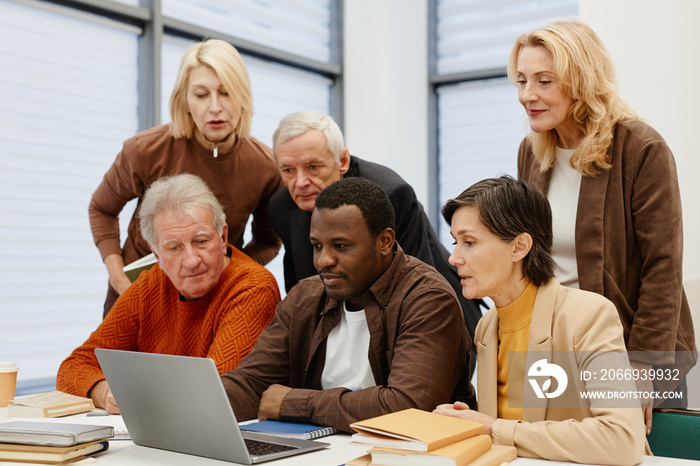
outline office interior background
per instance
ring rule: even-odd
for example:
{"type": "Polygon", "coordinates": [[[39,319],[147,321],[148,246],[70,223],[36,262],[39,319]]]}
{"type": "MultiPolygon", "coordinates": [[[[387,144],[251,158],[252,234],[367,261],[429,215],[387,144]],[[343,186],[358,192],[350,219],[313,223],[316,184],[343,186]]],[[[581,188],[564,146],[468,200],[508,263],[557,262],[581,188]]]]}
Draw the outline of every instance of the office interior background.
{"type": "MultiPolygon", "coordinates": [[[[168,100],[183,51],[201,37],[223,38],[239,48],[249,69],[256,107],[252,135],[269,145],[278,120],[291,111],[310,109],[330,114],[341,124],[351,154],[391,167],[412,185],[449,250],[449,233],[439,216],[439,206],[477,180],[507,173],[515,176],[517,147],[529,128],[514,87],[505,78],[505,64],[515,37],[555,17],[576,17],[590,24],[612,53],[622,94],[636,111],[662,134],[675,154],[684,211],[684,280],[696,328],[700,336],[700,183],[695,182],[700,166],[695,134],[700,124],[697,78],[700,74],[700,2],[685,0],[223,0],[0,0],[0,339],[0,359],[18,361],[18,391],[27,393],[52,389],[59,364],[100,322],[108,277],[91,236],[87,213],[90,197],[121,148],[122,142],[140,130],[169,121],[168,100]]],[[[283,289],[281,255],[269,265],[283,289]]],[[[120,217],[123,233],[134,209],[132,202],[120,217]]]]}

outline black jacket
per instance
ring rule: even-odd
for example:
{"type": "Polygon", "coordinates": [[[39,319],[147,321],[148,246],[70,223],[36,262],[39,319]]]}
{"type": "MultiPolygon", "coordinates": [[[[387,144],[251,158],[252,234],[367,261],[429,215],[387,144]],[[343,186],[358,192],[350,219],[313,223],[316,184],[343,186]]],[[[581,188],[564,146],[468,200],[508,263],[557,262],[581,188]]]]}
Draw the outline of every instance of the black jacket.
{"type": "MultiPolygon", "coordinates": [[[[459,298],[469,332],[472,337],[481,314],[479,306],[482,300],[468,300],[462,296],[462,289],[456,269],[448,263],[449,252],[441,244],[411,186],[396,173],[387,167],[352,156],[346,177],[361,177],[376,183],[386,191],[396,214],[396,239],[406,253],[417,258],[434,267],[451,285],[459,298]]],[[[285,248],[284,265],[285,287],[288,292],[299,280],[317,274],[313,262],[313,253],[309,239],[311,212],[301,211],[291,197],[287,188],[283,187],[269,200],[268,215],[275,230],[282,240],[285,248]]]]}

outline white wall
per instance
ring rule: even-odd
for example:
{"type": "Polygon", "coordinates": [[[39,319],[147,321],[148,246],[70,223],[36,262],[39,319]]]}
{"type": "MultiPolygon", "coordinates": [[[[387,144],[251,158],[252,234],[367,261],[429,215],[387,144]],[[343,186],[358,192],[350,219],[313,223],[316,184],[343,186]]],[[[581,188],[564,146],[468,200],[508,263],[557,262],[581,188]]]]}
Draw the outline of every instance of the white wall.
{"type": "MultiPolygon", "coordinates": [[[[700,169],[700,160],[696,134],[700,125],[700,96],[697,79],[700,74],[700,2],[685,0],[634,0],[634,8],[630,8],[630,2],[603,0],[580,0],[580,19],[591,25],[611,53],[616,66],[621,93],[634,109],[663,135],[673,152],[676,160],[683,207],[684,233],[684,282],[695,326],[696,340],[700,340],[700,240],[700,210],[697,205],[700,200],[700,184],[697,180],[700,169]]],[[[700,398],[694,405],[700,405],[700,398]]]]}
{"type": "Polygon", "coordinates": [[[663,135],[676,157],[684,212],[685,253],[684,274],[687,280],[700,280],[700,242],[694,240],[700,237],[700,209],[695,205],[700,198],[700,185],[696,180],[700,167],[696,134],[700,121],[700,94],[696,77],[700,75],[700,28],[696,25],[700,18],[700,2],[681,0],[636,0],[632,9],[627,2],[611,2],[607,0],[580,0],[580,18],[592,26],[610,51],[616,66],[621,93],[634,109],[663,135]]]}
{"type": "Polygon", "coordinates": [[[391,167],[412,185],[422,203],[427,205],[428,171],[428,127],[427,0],[345,0],[344,5],[345,47],[344,54],[345,106],[345,129],[346,143],[353,155],[391,167]]]}

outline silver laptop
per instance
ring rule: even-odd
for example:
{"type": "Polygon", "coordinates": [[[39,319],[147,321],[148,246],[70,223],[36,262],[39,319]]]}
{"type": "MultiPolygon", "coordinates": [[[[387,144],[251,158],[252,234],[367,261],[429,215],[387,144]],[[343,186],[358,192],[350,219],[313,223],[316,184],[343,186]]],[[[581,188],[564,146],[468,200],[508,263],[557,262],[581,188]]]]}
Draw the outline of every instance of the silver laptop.
{"type": "Polygon", "coordinates": [[[133,442],[140,445],[222,460],[246,464],[253,464],[324,448],[328,443],[307,440],[287,439],[240,430],[215,364],[212,359],[100,349],[96,349],[95,353],[111,389],[133,442]]]}

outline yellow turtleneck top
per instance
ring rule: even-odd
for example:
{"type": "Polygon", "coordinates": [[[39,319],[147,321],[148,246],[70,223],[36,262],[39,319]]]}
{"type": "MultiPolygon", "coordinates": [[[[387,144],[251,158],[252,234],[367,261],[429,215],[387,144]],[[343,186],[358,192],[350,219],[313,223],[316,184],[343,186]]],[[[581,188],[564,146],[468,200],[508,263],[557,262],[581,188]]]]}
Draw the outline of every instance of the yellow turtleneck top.
{"type": "Polygon", "coordinates": [[[501,308],[496,308],[499,319],[498,338],[499,342],[498,349],[497,391],[498,397],[498,417],[503,419],[518,420],[523,420],[523,388],[525,373],[524,364],[514,364],[509,372],[508,352],[526,352],[528,347],[529,328],[538,288],[531,281],[517,299],[510,304],[501,308]]]}

